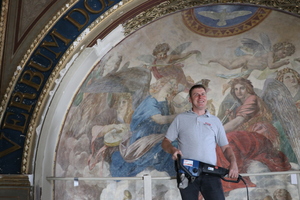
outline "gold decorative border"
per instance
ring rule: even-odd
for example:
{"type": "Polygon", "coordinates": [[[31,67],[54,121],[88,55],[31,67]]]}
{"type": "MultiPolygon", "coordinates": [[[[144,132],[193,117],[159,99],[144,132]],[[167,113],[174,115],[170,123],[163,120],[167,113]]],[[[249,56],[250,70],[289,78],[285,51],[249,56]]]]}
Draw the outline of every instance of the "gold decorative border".
{"type": "MultiPolygon", "coordinates": [[[[25,64],[28,60],[38,45],[45,36],[47,33],[59,19],[69,8],[70,7],[75,4],[78,0],[70,0],[70,2],[68,3],[63,7],[61,9],[48,23],[37,36],[33,41],[33,42],[30,46],[30,47],[26,52],[16,70],[10,82],[0,106],[0,118],[2,119],[6,107],[10,96],[14,88],[15,83],[20,74],[21,71],[25,64]]],[[[1,24],[2,22],[2,17],[1,19],[1,24]]],[[[6,1],[10,1],[8,0],[3,0],[6,1]]],[[[2,44],[1,42],[0,40],[0,44],[2,44]]]]}
{"type": "Polygon", "coordinates": [[[125,35],[128,35],[143,26],[159,18],[171,13],[188,8],[190,8],[196,6],[205,4],[208,1],[196,1],[194,0],[190,1],[170,0],[168,1],[162,2],[162,3],[149,9],[142,12],[135,17],[129,20],[123,24],[124,30],[125,35]]]}
{"type": "MultiPolygon", "coordinates": [[[[58,66],[57,64],[54,69],[52,73],[46,83],[40,95],[35,108],[33,112],[31,120],[28,127],[28,131],[26,135],[26,139],[24,143],[24,147],[22,159],[21,173],[26,174],[30,173],[29,171],[32,167],[30,162],[30,157],[32,154],[32,148],[35,137],[34,138],[35,134],[36,128],[40,120],[41,111],[46,101],[48,94],[52,87],[55,82],[55,77],[58,77],[59,73],[61,69],[61,65],[62,61],[60,61],[58,66]]],[[[19,66],[23,68],[30,57],[41,41],[49,31],[55,24],[60,18],[63,14],[64,15],[70,8],[80,0],[70,0],[65,6],[61,8],[59,12],[52,18],[40,33],[36,37],[24,56],[19,66]]],[[[15,81],[21,72],[21,68],[15,72],[12,81],[15,81]]],[[[73,49],[74,43],[73,43],[69,50],[66,51],[62,59],[63,60],[65,59],[65,55],[69,55],[71,50],[73,49]]],[[[6,99],[7,102],[10,99],[6,99]]]]}
{"type": "Polygon", "coordinates": [[[201,1],[197,0],[189,0],[185,1],[175,0],[169,0],[142,12],[135,17],[129,20],[123,24],[125,30],[125,34],[128,35],[143,26],[159,18],[171,13],[188,8],[191,8],[196,6],[214,4],[224,4],[226,3],[237,4],[244,3],[242,4],[257,5],[264,6],[273,8],[289,12],[293,14],[300,14],[300,0],[205,0],[201,1]]]}
{"type": "MultiPolygon", "coordinates": [[[[87,32],[84,31],[81,35],[79,35],[69,48],[66,51],[60,60],[51,74],[45,85],[35,108],[29,125],[27,134],[26,135],[26,139],[24,144],[24,148],[22,161],[21,172],[27,174],[31,170],[31,166],[30,157],[32,154],[32,147],[34,139],[35,133],[36,128],[39,124],[42,112],[41,111],[45,104],[48,96],[49,91],[52,89],[56,79],[60,76],[60,72],[65,66],[69,59],[74,53],[74,52],[82,41],[87,37],[87,32]]],[[[101,22],[107,18],[112,14],[132,0],[123,0],[108,10],[102,15],[91,23],[86,29],[91,32],[95,28],[101,24],[101,22]]],[[[60,19],[58,18],[65,13],[60,13],[53,18],[60,19]]],[[[71,0],[70,4],[74,4],[79,0],[71,0]]],[[[53,25],[51,22],[51,26],[46,26],[47,30],[53,25]]],[[[26,62],[21,62],[23,66],[26,62]]],[[[68,10],[64,9],[64,11],[65,12],[68,10]]],[[[69,4],[68,7],[72,7],[69,4]]]]}

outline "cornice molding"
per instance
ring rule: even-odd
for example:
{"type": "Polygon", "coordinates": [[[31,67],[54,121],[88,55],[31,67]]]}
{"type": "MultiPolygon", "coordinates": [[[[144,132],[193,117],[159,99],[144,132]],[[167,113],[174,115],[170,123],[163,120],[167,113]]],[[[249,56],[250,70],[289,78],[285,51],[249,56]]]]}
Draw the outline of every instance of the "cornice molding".
{"type": "Polygon", "coordinates": [[[147,10],[143,11],[135,17],[129,20],[123,24],[125,30],[125,34],[128,35],[143,26],[157,19],[172,13],[185,9],[203,5],[218,4],[245,4],[268,7],[285,11],[298,15],[300,12],[299,6],[300,2],[299,0],[241,0],[243,1],[235,0],[206,0],[202,1],[196,0],[181,1],[175,0],[169,0],[162,3],[147,10]]]}

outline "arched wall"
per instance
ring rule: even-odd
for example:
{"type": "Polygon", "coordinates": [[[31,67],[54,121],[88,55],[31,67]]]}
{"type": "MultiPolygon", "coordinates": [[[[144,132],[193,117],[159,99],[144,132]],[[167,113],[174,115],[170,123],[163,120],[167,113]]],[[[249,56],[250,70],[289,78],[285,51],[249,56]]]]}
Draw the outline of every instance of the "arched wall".
{"type": "MultiPolygon", "coordinates": [[[[56,162],[55,154],[62,128],[66,122],[66,118],[70,112],[70,107],[78,90],[89,73],[106,52],[113,51],[112,47],[118,43],[121,39],[125,38],[122,28],[118,27],[115,31],[108,35],[108,39],[104,39],[104,42],[96,45],[95,39],[97,34],[96,30],[90,31],[87,27],[80,37],[84,40],[78,39],[74,43],[78,42],[79,46],[76,45],[69,49],[71,54],[66,53],[66,58],[62,58],[59,64],[61,68],[55,70],[55,76],[50,77],[53,79],[47,83],[51,85],[46,93],[40,92],[47,97],[39,98],[42,100],[37,102],[42,109],[37,112],[39,113],[34,113],[34,117],[39,122],[29,126],[28,128],[35,140],[27,139],[27,143],[31,143],[24,148],[32,147],[29,151],[29,157],[36,158],[34,163],[29,162],[24,158],[28,155],[23,154],[22,172],[29,173],[34,171],[35,177],[35,186],[43,188],[43,196],[52,196],[52,186],[50,182],[45,181],[45,177],[55,175],[54,169],[56,162]],[[87,48],[86,44],[91,44],[87,48]],[[37,147],[37,151],[34,151],[35,147],[37,147]],[[114,41],[113,45],[110,41],[114,41]],[[103,51],[103,46],[106,49],[103,51]],[[37,135],[35,137],[35,131],[37,135]],[[73,52],[71,51],[77,49],[73,52]]],[[[296,24],[293,29],[288,33],[284,31],[288,36],[285,38],[294,39],[293,32],[297,31],[297,21],[297,17],[280,11],[274,10],[279,16],[283,16],[289,19],[288,22],[292,21],[296,24]]],[[[261,81],[253,81],[254,86],[262,89],[263,85],[261,81]]],[[[215,91],[213,87],[212,93],[219,97],[220,95],[220,89],[215,91]]],[[[226,46],[227,35],[225,39],[217,43],[226,46]]],[[[223,52],[232,57],[233,53],[226,50],[223,52]]],[[[283,40],[278,36],[274,36],[273,40],[283,40]]],[[[223,72],[223,69],[219,66],[211,70],[217,69],[223,72]]],[[[297,60],[297,50],[292,58],[297,60]]],[[[273,27],[283,18],[279,17],[273,27]]],[[[148,53],[152,52],[151,47],[148,47],[148,53]]],[[[126,13],[129,9],[125,6],[124,10],[126,13]]],[[[225,81],[221,81],[216,83],[221,85],[225,81]]],[[[293,64],[297,66],[296,60],[293,60],[293,64]]],[[[228,48],[234,49],[234,44],[228,48]]],[[[254,39],[259,40],[258,35],[254,39]]],[[[135,1],[137,6],[140,2],[135,1]]],[[[213,48],[210,53],[213,55],[213,48]]],[[[104,23],[110,24],[104,21],[104,23]]],[[[289,27],[287,22],[287,27],[289,27]]]]}
{"type": "MultiPolygon", "coordinates": [[[[287,90],[288,86],[275,80],[279,70],[287,67],[298,69],[297,52],[297,22],[290,23],[293,16],[263,7],[220,4],[222,5],[201,6],[174,13],[159,19],[129,35],[103,56],[86,78],[75,97],[65,119],[57,146],[54,172],[55,176],[69,177],[102,177],[139,176],[147,172],[155,176],[174,176],[173,163],[169,155],[161,150],[160,143],[169,123],[155,122],[150,115],[158,113],[154,98],[163,102],[163,94],[157,95],[158,89],[164,86],[164,80],[172,80],[176,82],[175,96],[167,101],[171,104],[160,111],[169,116],[190,109],[186,90],[193,84],[201,82],[209,88],[208,96],[210,112],[223,119],[225,110],[237,103],[233,110],[246,118],[243,124],[236,126],[224,120],[224,125],[230,142],[238,156],[239,169],[242,174],[251,171],[283,171],[296,169],[298,161],[297,144],[299,140],[298,131],[287,131],[284,120],[292,119],[290,128],[295,127],[299,118],[296,104],[287,90]],[[234,100],[230,93],[231,83],[241,76],[250,81],[257,96],[248,97],[244,104],[234,100]],[[134,113],[128,122],[121,114],[125,105],[134,113]],[[156,57],[155,51],[162,43],[167,49],[163,58],[156,57]],[[278,94],[285,96],[287,100],[284,111],[280,111],[280,116],[276,114],[284,103],[278,94]],[[216,15],[224,11],[229,19],[234,14],[233,20],[222,18],[215,20],[216,15]],[[291,152],[281,146],[287,147],[286,140],[295,151],[291,152]],[[129,144],[120,142],[130,137],[129,144]],[[288,34],[286,31],[293,23],[293,27],[288,34]],[[124,105],[118,106],[128,96],[124,105]],[[212,17],[207,13],[216,12],[212,17]],[[276,51],[276,45],[282,46],[276,51]],[[274,28],[275,22],[279,29],[274,28]],[[293,117],[288,119],[286,114],[293,117]],[[285,140],[282,136],[290,138],[285,140]],[[148,98],[149,93],[152,98],[148,98]]],[[[279,179],[280,184],[268,184],[268,182],[276,179],[271,178],[262,182],[253,179],[247,180],[252,189],[252,193],[263,198],[271,194],[277,189],[286,189],[295,195],[294,185],[279,179]],[[265,193],[259,193],[264,188],[265,193]]],[[[139,194],[136,186],[111,183],[104,186],[99,183],[94,184],[86,182],[80,187],[98,189],[88,195],[104,199],[114,191],[110,188],[117,187],[117,191],[128,190],[138,199],[139,194]]],[[[79,197],[84,191],[79,188],[76,193],[67,183],[55,183],[55,198],[61,197],[63,191],[65,196],[79,197]]],[[[165,192],[175,189],[171,187],[154,193],[156,198],[172,199],[177,198],[165,192]]],[[[228,199],[235,196],[241,185],[224,185],[225,191],[229,193],[228,199]]],[[[226,162],[221,159],[219,165],[226,166],[226,162]]],[[[122,198],[118,192],[113,198],[122,198]]],[[[242,99],[245,94],[235,93],[242,99]]],[[[130,114],[126,108],[126,115],[130,114]]]]}
{"type": "Polygon", "coordinates": [[[109,36],[102,41],[98,41],[99,44],[93,45],[95,47],[87,48],[79,54],[75,54],[71,62],[67,66],[62,74],[62,78],[57,82],[58,84],[51,94],[53,95],[48,105],[49,108],[43,117],[45,122],[37,130],[39,136],[39,140],[37,148],[38,150],[36,155],[35,168],[35,186],[39,191],[39,187],[43,188],[43,198],[49,199],[53,195],[52,190],[54,184],[50,181],[46,181],[46,177],[50,177],[54,176],[55,165],[53,165],[56,161],[56,155],[57,143],[59,142],[61,134],[61,130],[68,112],[70,111],[70,107],[75,96],[83,82],[92,69],[91,66],[95,66],[101,57],[120,40],[124,37],[122,27],[118,27],[113,31],[111,32],[109,36]],[[103,46],[106,46],[105,50],[103,50],[103,46]]]}

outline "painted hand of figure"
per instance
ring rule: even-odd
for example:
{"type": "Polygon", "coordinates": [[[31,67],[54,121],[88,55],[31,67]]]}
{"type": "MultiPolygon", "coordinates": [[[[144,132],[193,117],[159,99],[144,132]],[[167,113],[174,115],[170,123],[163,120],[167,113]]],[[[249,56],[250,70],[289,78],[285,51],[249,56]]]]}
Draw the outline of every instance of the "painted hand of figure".
{"type": "Polygon", "coordinates": [[[230,122],[234,117],[234,112],[230,109],[226,109],[225,113],[225,117],[226,115],[228,119],[230,122]]]}
{"type": "Polygon", "coordinates": [[[286,65],[290,64],[290,60],[288,59],[284,59],[283,61],[284,65],[286,65]]]}

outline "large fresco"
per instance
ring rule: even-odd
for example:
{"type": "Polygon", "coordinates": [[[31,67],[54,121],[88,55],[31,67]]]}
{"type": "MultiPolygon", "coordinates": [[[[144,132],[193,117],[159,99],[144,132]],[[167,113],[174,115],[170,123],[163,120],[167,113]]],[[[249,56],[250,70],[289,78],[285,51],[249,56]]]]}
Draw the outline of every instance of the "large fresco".
{"type": "MultiPolygon", "coordinates": [[[[208,89],[208,109],[223,122],[230,143],[237,157],[240,173],[253,173],[295,170],[299,168],[300,153],[299,149],[299,129],[296,125],[299,121],[300,97],[300,59],[299,42],[300,21],[297,17],[281,12],[260,7],[231,5],[214,5],[194,8],[173,14],[153,22],[130,35],[107,53],[95,66],[81,87],[68,113],[58,144],[56,158],[55,176],[62,177],[130,177],[148,174],[155,176],[175,176],[174,165],[170,155],[164,152],[160,145],[166,131],[176,114],[190,109],[188,98],[188,90],[194,84],[203,83],[208,89]],[[251,98],[242,99],[249,92],[251,98]]],[[[57,199],[78,199],[88,191],[89,199],[142,199],[142,185],[135,182],[125,181],[98,183],[86,181],[76,190],[65,182],[55,182],[55,195],[57,199]]],[[[285,199],[298,199],[297,187],[291,183],[289,175],[260,177],[245,177],[250,193],[250,199],[278,199],[277,195],[285,195],[285,199]]],[[[166,184],[162,181],[154,182],[153,199],[180,199],[175,180],[172,185],[166,184]]],[[[244,183],[231,183],[223,182],[226,199],[242,199],[247,197],[244,183]]],[[[229,165],[220,153],[218,163],[225,168],[229,165]]]]}

